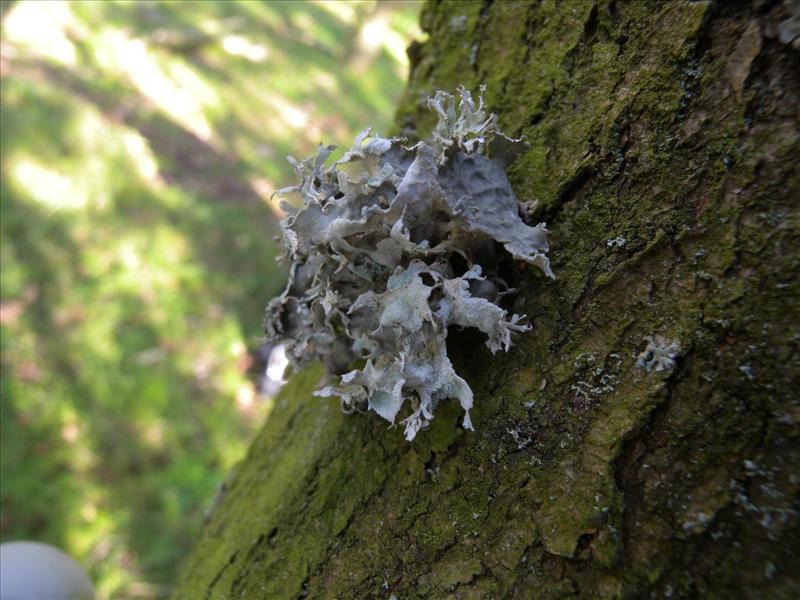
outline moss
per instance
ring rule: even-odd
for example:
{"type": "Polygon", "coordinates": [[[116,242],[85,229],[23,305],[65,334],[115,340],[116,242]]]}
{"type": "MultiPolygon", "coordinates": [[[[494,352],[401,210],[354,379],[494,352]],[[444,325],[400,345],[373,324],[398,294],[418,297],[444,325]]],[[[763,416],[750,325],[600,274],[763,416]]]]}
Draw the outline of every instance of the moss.
{"type": "Polygon", "coordinates": [[[482,565],[480,561],[476,559],[462,559],[454,557],[444,559],[440,562],[437,571],[430,574],[426,577],[421,578],[420,583],[423,590],[429,580],[435,582],[430,588],[449,590],[455,588],[459,584],[466,584],[471,582],[482,570],[482,565]]]}
{"type": "Polygon", "coordinates": [[[787,436],[796,423],[791,402],[796,374],[796,311],[786,307],[799,267],[789,248],[797,210],[788,197],[797,180],[790,158],[797,149],[797,126],[788,124],[777,89],[790,89],[786,54],[766,45],[752,62],[764,75],[745,77],[741,92],[732,93],[725,66],[751,20],[746,10],[699,3],[507,3],[429,4],[423,20],[429,33],[398,116],[398,125],[423,127],[417,100],[433,88],[489,81],[492,107],[508,115],[503,127],[528,135],[532,148],[510,169],[518,197],[542,201],[535,216],[550,222],[555,283],[521,270],[514,311],[528,313],[535,327],[507,357],[493,357],[454,332],[449,341],[454,364],[475,392],[474,433],[458,429],[456,406],[448,407],[410,446],[369,416],[345,419],[331,406],[309,396],[311,373],[287,389],[186,572],[200,591],[220,572],[214,591],[256,597],[261,585],[275,597],[362,597],[555,598],[567,595],[595,598],[683,595],[719,597],[790,590],[797,559],[784,550],[798,526],[795,512],[778,525],[777,510],[789,508],[798,486],[785,467],[799,460],[787,436]],[[657,333],[682,342],[675,372],[650,374],[634,366],[645,336],[657,333]],[[453,31],[450,17],[466,13],[466,31],[453,31]],[[744,459],[764,466],[762,476],[746,470],[744,459]],[[617,235],[627,239],[622,248],[605,244],[617,235]],[[470,47],[478,45],[476,64],[470,65],[470,47]],[[283,504],[272,495],[279,485],[283,504]]]}

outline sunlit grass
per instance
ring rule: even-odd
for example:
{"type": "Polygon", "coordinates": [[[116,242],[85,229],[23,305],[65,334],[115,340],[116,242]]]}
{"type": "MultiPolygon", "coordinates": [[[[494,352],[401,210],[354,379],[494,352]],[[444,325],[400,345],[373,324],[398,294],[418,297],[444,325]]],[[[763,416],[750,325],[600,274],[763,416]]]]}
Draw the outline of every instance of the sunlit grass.
{"type": "Polygon", "coordinates": [[[33,54],[71,66],[75,65],[78,59],[76,48],[70,39],[70,35],[83,31],[79,23],[75,18],[67,2],[59,0],[53,0],[47,4],[32,2],[21,3],[3,19],[3,37],[5,42],[11,44],[23,55],[33,54]]]}
{"type": "Polygon", "coordinates": [[[92,47],[96,68],[112,77],[116,74],[124,74],[124,82],[130,85],[174,122],[204,141],[211,141],[212,127],[206,115],[219,101],[215,91],[181,60],[167,60],[156,51],[150,48],[144,39],[131,37],[125,30],[107,28],[94,39],[92,47]]]}
{"type": "Polygon", "coordinates": [[[253,388],[251,351],[258,345],[263,305],[283,287],[284,275],[274,261],[277,209],[271,192],[293,181],[285,154],[308,155],[320,140],[346,145],[366,122],[386,130],[406,72],[404,46],[416,32],[414,3],[286,2],[17,2],[3,15],[2,174],[0,181],[0,321],[2,325],[1,539],[35,539],[59,546],[83,563],[103,597],[163,597],[200,528],[204,513],[225,473],[240,459],[271,406],[253,388]]]}

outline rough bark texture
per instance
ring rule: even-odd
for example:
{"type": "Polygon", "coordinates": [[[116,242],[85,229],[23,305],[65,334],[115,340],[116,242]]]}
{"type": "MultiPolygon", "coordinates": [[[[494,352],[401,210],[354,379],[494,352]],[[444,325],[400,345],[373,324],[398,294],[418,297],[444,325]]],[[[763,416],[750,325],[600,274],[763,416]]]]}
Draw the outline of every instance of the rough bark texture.
{"type": "Polygon", "coordinates": [[[475,390],[474,433],[461,430],[456,403],[440,406],[432,426],[410,444],[374,414],[342,416],[337,402],[310,396],[322,373],[314,368],[291,378],[248,456],[232,476],[175,593],[175,598],[483,598],[628,597],[791,598],[800,596],[798,345],[800,341],[798,266],[800,44],[791,42],[790,2],[638,3],[602,1],[430,3],[421,16],[430,40],[411,49],[413,71],[397,127],[410,137],[430,131],[422,100],[435,90],[488,83],[488,102],[507,134],[527,134],[532,148],[509,169],[518,197],[539,203],[530,221],[549,222],[555,283],[522,269],[515,310],[529,314],[535,331],[519,336],[511,353],[491,356],[476,335],[450,334],[455,366],[475,390]],[[635,364],[651,333],[681,342],[676,370],[649,373],[635,364]]]}

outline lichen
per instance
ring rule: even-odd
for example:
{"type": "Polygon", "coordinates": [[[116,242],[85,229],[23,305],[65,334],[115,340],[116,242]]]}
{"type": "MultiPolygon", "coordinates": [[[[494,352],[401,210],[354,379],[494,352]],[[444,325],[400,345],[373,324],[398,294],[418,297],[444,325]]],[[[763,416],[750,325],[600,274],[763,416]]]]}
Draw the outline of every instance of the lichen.
{"type": "Polygon", "coordinates": [[[472,389],[455,371],[445,350],[448,326],[475,328],[486,334],[486,344],[492,353],[510,348],[512,333],[528,331],[524,315],[510,314],[501,305],[502,298],[514,291],[498,273],[502,261],[511,258],[533,264],[551,278],[546,225],[527,226],[520,217],[520,207],[503,169],[524,146],[524,141],[507,137],[498,130],[496,116],[484,111],[482,92],[477,105],[463,86],[458,97],[440,91],[427,101],[439,118],[430,142],[406,147],[402,138],[383,138],[365,129],[357,137],[352,148],[331,167],[324,166],[334,147],[321,145],[314,156],[300,162],[290,157],[300,183],[280,191],[283,196],[299,193],[304,205],[299,209],[284,201],[282,206],[289,216],[281,223],[286,256],[291,262],[289,282],[283,294],[268,305],[264,329],[272,342],[285,342],[290,362],[300,365],[319,358],[339,381],[315,392],[322,397],[339,396],[343,410],[371,409],[392,424],[405,406],[411,411],[403,420],[408,441],[429,424],[438,403],[446,398],[457,398],[465,412],[463,426],[471,430],[472,389]],[[351,368],[356,361],[364,361],[361,368],[351,368]]]}
{"type": "Polygon", "coordinates": [[[640,353],[637,358],[637,366],[645,369],[649,374],[654,368],[656,372],[665,371],[672,371],[675,367],[675,360],[680,350],[680,343],[676,341],[670,341],[659,335],[645,337],[647,344],[643,352],[640,353]]]}

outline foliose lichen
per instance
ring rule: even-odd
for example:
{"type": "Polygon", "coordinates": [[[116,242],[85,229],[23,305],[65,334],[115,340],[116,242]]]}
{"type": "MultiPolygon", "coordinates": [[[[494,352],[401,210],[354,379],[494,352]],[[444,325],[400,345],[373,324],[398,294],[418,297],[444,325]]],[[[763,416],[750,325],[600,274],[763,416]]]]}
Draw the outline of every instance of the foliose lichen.
{"type": "Polygon", "coordinates": [[[681,348],[679,341],[671,341],[657,334],[654,336],[647,336],[644,338],[647,344],[644,350],[638,355],[636,363],[638,367],[644,368],[649,374],[654,368],[656,372],[666,371],[669,372],[675,368],[677,356],[681,348]]]}
{"type": "Polygon", "coordinates": [[[272,342],[285,342],[288,359],[297,366],[319,358],[331,375],[339,375],[339,382],[316,391],[321,397],[339,396],[344,411],[371,409],[392,424],[406,405],[405,436],[409,441],[429,423],[439,400],[457,398],[465,412],[463,426],[472,429],[469,413],[474,401],[470,386],[456,373],[448,357],[445,343],[449,326],[476,328],[487,335],[486,344],[492,352],[509,349],[513,333],[529,330],[523,315],[511,314],[499,305],[502,297],[515,291],[499,275],[500,263],[510,257],[536,266],[553,279],[548,258],[547,229],[543,222],[531,228],[520,217],[520,209],[503,168],[525,146],[523,141],[507,137],[498,130],[496,116],[483,110],[483,87],[477,106],[468,90],[460,88],[458,97],[439,91],[427,102],[440,118],[430,141],[406,147],[404,138],[382,138],[367,128],[356,137],[353,147],[331,166],[324,166],[334,147],[320,145],[315,155],[301,162],[289,157],[300,183],[279,191],[282,197],[296,192],[302,198],[302,209],[283,201],[281,205],[288,216],[281,222],[286,257],[292,262],[287,289],[267,306],[264,330],[272,342]]]}

